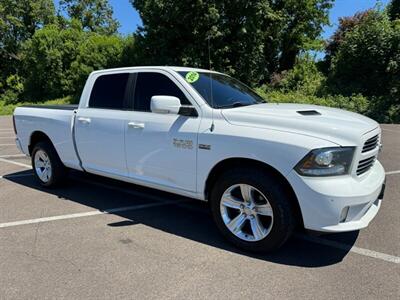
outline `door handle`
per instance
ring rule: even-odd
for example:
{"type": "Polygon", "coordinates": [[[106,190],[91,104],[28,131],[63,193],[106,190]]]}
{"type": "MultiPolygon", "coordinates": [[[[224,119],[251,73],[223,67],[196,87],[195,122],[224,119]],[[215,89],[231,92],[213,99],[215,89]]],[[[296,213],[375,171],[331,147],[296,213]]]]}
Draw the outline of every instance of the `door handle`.
{"type": "Polygon", "coordinates": [[[145,124],[144,123],[134,122],[129,122],[128,125],[129,128],[143,129],[145,126],[145,124]]]}
{"type": "Polygon", "coordinates": [[[78,121],[84,124],[88,124],[92,121],[90,120],[92,119],[83,117],[78,117],[78,121]]]}

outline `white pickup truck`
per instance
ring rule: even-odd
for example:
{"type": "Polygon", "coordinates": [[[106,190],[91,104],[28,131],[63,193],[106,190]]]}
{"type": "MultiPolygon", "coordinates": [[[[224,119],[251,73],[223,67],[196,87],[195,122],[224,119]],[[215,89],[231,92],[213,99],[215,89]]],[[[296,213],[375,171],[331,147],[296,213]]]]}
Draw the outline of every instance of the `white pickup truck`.
{"type": "Polygon", "coordinates": [[[81,96],[79,106],[19,106],[14,113],[14,123],[17,136],[16,143],[21,151],[32,158],[32,165],[37,178],[42,185],[51,186],[62,182],[69,168],[105,176],[202,200],[208,201],[217,226],[224,236],[239,247],[253,251],[267,251],[276,249],[286,241],[296,227],[319,232],[340,232],[357,230],[366,227],[379,211],[385,184],[385,172],[377,158],[381,145],[381,130],[376,122],[366,117],[338,109],[309,105],[267,103],[248,87],[230,76],[207,70],[178,67],[136,67],[97,71],[90,74],[81,96]]]}

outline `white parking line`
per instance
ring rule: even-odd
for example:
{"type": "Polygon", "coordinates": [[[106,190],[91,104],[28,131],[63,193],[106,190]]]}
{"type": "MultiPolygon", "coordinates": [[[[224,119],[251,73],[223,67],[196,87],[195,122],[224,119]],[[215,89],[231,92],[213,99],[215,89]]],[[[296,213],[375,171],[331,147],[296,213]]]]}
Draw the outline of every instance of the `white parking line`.
{"type": "Polygon", "coordinates": [[[25,157],[29,158],[24,154],[9,154],[7,155],[0,155],[0,158],[20,158],[25,157]]]}
{"type": "Polygon", "coordinates": [[[0,139],[15,139],[15,137],[14,136],[10,137],[9,136],[5,137],[6,136],[0,136],[0,139]]]}
{"type": "Polygon", "coordinates": [[[16,146],[16,144],[14,143],[12,144],[0,144],[0,146],[16,146]]]}
{"type": "Polygon", "coordinates": [[[400,257],[395,256],[375,251],[345,244],[343,243],[311,236],[303,235],[296,235],[297,238],[308,241],[314,243],[335,248],[340,250],[347,251],[374,258],[378,259],[397,264],[400,264],[400,257]]]}
{"type": "MultiPolygon", "coordinates": [[[[41,218],[4,223],[0,223],[0,228],[10,227],[28,224],[32,224],[53,221],[67,219],[77,218],[96,215],[116,213],[123,211],[140,209],[150,207],[181,203],[183,201],[168,201],[162,200],[163,202],[159,203],[146,204],[134,206],[123,207],[102,211],[98,210],[81,213],[72,214],[41,218]]],[[[385,261],[397,264],[400,264],[400,257],[395,256],[384,253],[349,245],[343,243],[306,235],[296,235],[296,238],[334,248],[385,261]]],[[[81,178],[77,180],[122,192],[135,195],[139,195],[140,193],[121,188],[108,185],[81,178]]],[[[0,161],[17,165],[31,169],[30,165],[25,164],[2,158],[0,158],[0,161]]],[[[30,176],[34,174],[18,174],[6,176],[11,177],[30,176]]],[[[388,175],[400,173],[400,170],[385,173],[388,175]]],[[[161,200],[159,197],[150,195],[146,195],[147,198],[151,198],[161,200]]],[[[4,178],[4,176],[0,176],[0,178],[4,178]]]]}
{"type": "MultiPolygon", "coordinates": [[[[163,202],[154,203],[108,209],[103,211],[101,210],[97,210],[79,213],[62,215],[47,217],[16,221],[12,222],[0,223],[0,228],[4,228],[32,224],[54,221],[86,217],[98,215],[118,213],[119,212],[129,211],[167,205],[171,205],[181,202],[179,201],[165,201],[163,202]]],[[[381,260],[397,264],[400,264],[400,257],[395,256],[375,251],[345,244],[334,241],[324,239],[305,235],[296,235],[297,238],[310,242],[334,248],[381,260]]]]}
{"type": "Polygon", "coordinates": [[[16,165],[31,169],[32,167],[29,165],[22,163],[17,162],[3,158],[0,158],[0,162],[3,162],[16,165]]]}
{"type": "Polygon", "coordinates": [[[16,174],[4,175],[0,175],[0,179],[5,178],[3,179],[11,178],[24,177],[29,176],[33,176],[33,173],[28,173],[24,174],[16,174]]]}
{"type": "Polygon", "coordinates": [[[399,174],[400,174],[400,170],[395,170],[397,171],[390,171],[385,173],[386,175],[399,174]]]}
{"type": "Polygon", "coordinates": [[[174,204],[178,201],[171,201],[169,202],[162,202],[145,204],[132,206],[122,207],[104,210],[97,210],[80,213],[71,214],[40,218],[24,220],[4,223],[0,223],[0,228],[12,227],[17,226],[23,225],[40,223],[61,220],[78,218],[91,216],[107,214],[111,214],[120,212],[136,210],[159,206],[170,205],[174,204]]]}

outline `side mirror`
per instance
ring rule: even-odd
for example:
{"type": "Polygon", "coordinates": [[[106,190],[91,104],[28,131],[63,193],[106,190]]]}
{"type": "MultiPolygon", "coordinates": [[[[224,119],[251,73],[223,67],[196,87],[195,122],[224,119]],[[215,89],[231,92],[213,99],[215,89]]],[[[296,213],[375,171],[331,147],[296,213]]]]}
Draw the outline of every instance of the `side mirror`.
{"type": "Polygon", "coordinates": [[[156,95],[158,96],[152,96],[151,101],[151,111],[155,113],[166,114],[178,114],[181,107],[181,104],[179,98],[172,96],[156,95]]]}

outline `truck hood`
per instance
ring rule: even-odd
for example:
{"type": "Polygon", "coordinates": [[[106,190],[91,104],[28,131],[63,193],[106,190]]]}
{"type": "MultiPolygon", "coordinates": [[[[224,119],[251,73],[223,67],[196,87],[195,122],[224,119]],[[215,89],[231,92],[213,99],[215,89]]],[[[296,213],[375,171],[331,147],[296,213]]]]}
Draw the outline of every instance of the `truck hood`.
{"type": "Polygon", "coordinates": [[[311,136],[327,140],[342,146],[359,144],[362,135],[377,128],[379,124],[371,119],[358,114],[338,109],[314,105],[269,103],[241,107],[221,110],[221,113],[228,122],[234,125],[262,128],[277,130],[311,136]]]}

